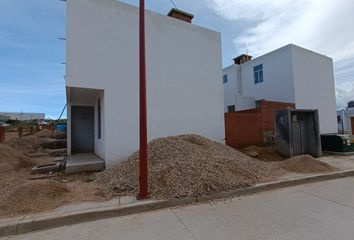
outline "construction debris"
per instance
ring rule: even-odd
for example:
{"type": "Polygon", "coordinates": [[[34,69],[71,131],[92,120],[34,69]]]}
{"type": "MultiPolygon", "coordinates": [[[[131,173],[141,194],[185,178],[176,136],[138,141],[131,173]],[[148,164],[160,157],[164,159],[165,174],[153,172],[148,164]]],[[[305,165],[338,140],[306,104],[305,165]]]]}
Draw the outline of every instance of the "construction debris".
{"type": "MultiPolygon", "coordinates": [[[[149,162],[149,178],[150,194],[156,198],[177,198],[206,195],[216,192],[229,190],[271,180],[280,175],[281,170],[277,166],[254,159],[232,148],[197,135],[183,135],[179,136],[156,139],[148,144],[149,162]]],[[[129,159],[118,166],[109,169],[99,174],[97,180],[99,187],[108,194],[113,196],[130,195],[136,195],[138,191],[138,170],[139,152],[135,152],[129,159]]]]}

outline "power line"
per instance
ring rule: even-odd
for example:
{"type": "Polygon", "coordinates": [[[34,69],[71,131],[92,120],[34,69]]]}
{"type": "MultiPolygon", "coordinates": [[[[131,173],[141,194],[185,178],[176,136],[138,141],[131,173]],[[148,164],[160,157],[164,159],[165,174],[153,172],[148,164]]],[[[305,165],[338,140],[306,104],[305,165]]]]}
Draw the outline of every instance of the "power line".
{"type": "Polygon", "coordinates": [[[177,10],[178,8],[174,2],[175,1],[171,0],[170,1],[177,10]]]}

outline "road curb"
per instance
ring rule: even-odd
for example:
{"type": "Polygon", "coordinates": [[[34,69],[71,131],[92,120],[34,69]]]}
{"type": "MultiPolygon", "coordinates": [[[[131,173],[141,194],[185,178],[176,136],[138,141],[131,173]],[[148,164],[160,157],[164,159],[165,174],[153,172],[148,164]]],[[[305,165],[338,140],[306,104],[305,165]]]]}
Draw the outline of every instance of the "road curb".
{"type": "Polygon", "coordinates": [[[34,231],[43,230],[62,226],[75,224],[98,220],[128,215],[150,211],[177,206],[197,203],[236,197],[287,187],[328,180],[350,177],[354,177],[354,170],[344,171],[310,176],[306,177],[268,183],[258,184],[254,186],[237,189],[232,191],[215,193],[207,196],[185,198],[181,199],[177,199],[152,201],[151,200],[134,203],[115,206],[109,206],[83,210],[59,213],[48,213],[40,215],[32,215],[23,217],[19,217],[10,219],[0,220],[0,237],[26,233],[34,231]]]}

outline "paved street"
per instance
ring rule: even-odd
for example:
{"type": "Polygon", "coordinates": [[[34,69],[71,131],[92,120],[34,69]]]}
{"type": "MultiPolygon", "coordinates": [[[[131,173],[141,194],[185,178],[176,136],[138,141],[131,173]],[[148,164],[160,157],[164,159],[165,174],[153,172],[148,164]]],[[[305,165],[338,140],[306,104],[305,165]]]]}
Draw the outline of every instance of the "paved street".
{"type": "Polygon", "coordinates": [[[204,204],[157,211],[69,226],[17,236],[4,238],[5,239],[48,240],[64,239],[87,240],[111,240],[124,239],[165,240],[169,239],[184,240],[208,240],[245,239],[249,240],[258,239],[280,240],[297,239],[316,239],[320,240],[331,239],[352,240],[354,236],[354,178],[349,178],[317,183],[277,190],[210,204],[204,204]]]}

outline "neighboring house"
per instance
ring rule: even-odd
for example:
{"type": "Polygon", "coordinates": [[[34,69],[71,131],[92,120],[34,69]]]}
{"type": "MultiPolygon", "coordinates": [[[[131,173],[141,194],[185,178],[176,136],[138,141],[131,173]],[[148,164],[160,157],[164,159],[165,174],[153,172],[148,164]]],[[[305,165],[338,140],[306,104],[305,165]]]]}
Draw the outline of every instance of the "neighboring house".
{"type": "Polygon", "coordinates": [[[225,112],[240,111],[255,108],[258,100],[264,99],[270,101],[294,103],[297,109],[319,109],[319,115],[320,129],[321,133],[337,133],[336,109],[335,90],[333,67],[333,62],[331,58],[291,44],[254,59],[250,56],[244,54],[239,57],[234,59],[235,63],[223,70],[224,93],[224,108],[225,112]]]}
{"type": "Polygon", "coordinates": [[[19,120],[23,121],[30,120],[38,120],[45,119],[45,113],[35,113],[17,112],[0,112],[0,115],[5,116],[12,120],[19,120]]]}
{"type": "Polygon", "coordinates": [[[338,127],[338,131],[339,133],[350,134],[354,135],[354,107],[350,107],[350,108],[339,110],[337,112],[338,127]]]}
{"type": "MultiPolygon", "coordinates": [[[[67,0],[67,33],[66,86],[68,109],[68,155],[83,152],[93,152],[104,160],[108,166],[119,163],[139,148],[139,30],[138,26],[139,8],[113,0],[67,0]]],[[[221,34],[189,23],[192,19],[191,15],[174,9],[168,16],[146,11],[147,87],[148,115],[148,136],[150,140],[171,135],[186,134],[199,134],[217,141],[224,141],[223,86],[219,79],[222,74],[221,53],[221,34]]]]}

